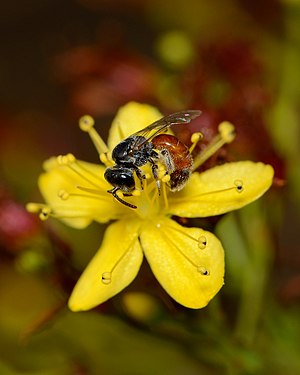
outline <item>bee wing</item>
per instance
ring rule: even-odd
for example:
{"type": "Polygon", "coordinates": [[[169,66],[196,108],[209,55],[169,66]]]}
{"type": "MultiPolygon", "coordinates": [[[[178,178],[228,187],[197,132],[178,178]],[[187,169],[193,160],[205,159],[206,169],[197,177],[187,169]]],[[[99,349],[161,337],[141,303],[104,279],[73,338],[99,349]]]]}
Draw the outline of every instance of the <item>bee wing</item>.
{"type": "Polygon", "coordinates": [[[202,111],[196,110],[189,110],[185,111],[182,111],[171,114],[161,118],[143,129],[133,134],[133,136],[140,136],[145,138],[145,141],[139,143],[138,147],[143,146],[141,145],[150,140],[167,129],[173,125],[178,124],[187,124],[200,115],[202,111]]]}

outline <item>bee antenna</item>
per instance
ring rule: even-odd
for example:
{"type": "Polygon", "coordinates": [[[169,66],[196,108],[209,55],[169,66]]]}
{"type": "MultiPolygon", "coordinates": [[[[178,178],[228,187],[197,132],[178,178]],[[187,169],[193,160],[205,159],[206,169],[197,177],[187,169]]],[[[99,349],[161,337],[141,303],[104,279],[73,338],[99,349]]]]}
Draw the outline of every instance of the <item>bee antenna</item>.
{"type": "Polygon", "coordinates": [[[108,193],[112,194],[115,199],[116,199],[121,203],[126,206],[130,208],[135,209],[138,207],[127,202],[117,195],[117,191],[121,189],[115,187],[115,188],[112,189],[107,191],[108,193]]]}

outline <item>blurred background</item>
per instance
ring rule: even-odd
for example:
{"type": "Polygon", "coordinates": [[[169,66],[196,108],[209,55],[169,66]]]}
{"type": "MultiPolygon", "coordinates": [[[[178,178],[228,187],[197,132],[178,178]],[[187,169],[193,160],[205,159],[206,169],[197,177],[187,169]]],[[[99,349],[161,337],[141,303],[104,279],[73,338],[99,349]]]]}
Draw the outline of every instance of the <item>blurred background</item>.
{"type": "Polygon", "coordinates": [[[110,0],[29,0],[25,2],[12,0],[0,2],[0,329],[0,374],[88,375],[92,374],[133,375],[253,374],[292,375],[300,373],[300,253],[299,236],[300,194],[300,138],[299,134],[300,98],[300,0],[268,0],[261,2],[246,0],[110,0]],[[98,129],[105,139],[112,118],[120,106],[131,100],[153,104],[166,114],[184,109],[202,109],[203,115],[189,126],[179,130],[178,137],[188,142],[191,132],[200,129],[206,136],[201,148],[214,136],[218,123],[224,120],[234,122],[238,138],[207,163],[206,168],[228,160],[258,160],[272,164],[275,170],[274,186],[262,199],[239,211],[208,220],[195,220],[192,224],[214,231],[223,242],[226,254],[226,284],[209,306],[201,310],[190,310],[176,304],[159,286],[145,261],[136,280],[123,292],[98,308],[84,313],[70,313],[66,306],[67,299],[82,270],[100,245],[105,226],[93,225],[83,231],[71,229],[53,220],[42,223],[24,210],[27,201],[42,201],[36,185],[45,159],[53,155],[71,152],[81,159],[97,163],[97,155],[88,138],[78,127],[78,117],[87,113],[95,117],[98,129]]]}

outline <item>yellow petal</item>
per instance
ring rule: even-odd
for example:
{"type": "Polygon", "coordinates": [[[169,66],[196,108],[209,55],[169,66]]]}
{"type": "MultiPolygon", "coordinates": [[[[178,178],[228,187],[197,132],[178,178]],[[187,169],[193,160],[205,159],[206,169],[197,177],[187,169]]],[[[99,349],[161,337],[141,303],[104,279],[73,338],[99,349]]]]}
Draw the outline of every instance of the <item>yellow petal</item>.
{"type": "Polygon", "coordinates": [[[169,213],[180,216],[187,217],[204,217],[222,214],[232,210],[238,209],[248,204],[257,199],[267,191],[272,184],[274,171],[270,165],[266,165],[262,163],[256,163],[249,161],[240,161],[242,162],[228,163],[210,169],[202,173],[193,173],[186,187],[181,191],[170,196],[169,205],[169,213]]]}
{"type": "Polygon", "coordinates": [[[212,234],[199,228],[186,228],[182,227],[171,219],[165,218],[159,221],[156,225],[149,225],[141,230],[141,243],[146,257],[154,274],[162,286],[174,300],[183,305],[190,308],[201,308],[207,305],[223,285],[224,267],[224,254],[222,246],[219,240],[212,234]]]}
{"type": "Polygon", "coordinates": [[[59,165],[57,158],[51,158],[44,165],[47,172],[41,175],[38,182],[40,190],[45,200],[51,208],[54,214],[64,222],[69,225],[76,228],[84,228],[93,220],[100,222],[104,222],[119,217],[124,210],[122,205],[114,203],[111,195],[106,192],[111,186],[105,181],[103,176],[105,168],[103,166],[80,161],[76,161],[76,165],[72,165],[73,170],[71,167],[59,165]],[[96,194],[80,190],[80,187],[96,190],[96,194]],[[75,168],[79,173],[74,172],[75,168]]]}
{"type": "Polygon", "coordinates": [[[143,255],[138,238],[139,225],[139,221],[134,220],[130,221],[121,220],[114,223],[109,226],[105,234],[101,247],[82,274],[73,291],[69,301],[69,306],[72,311],[88,310],[104,302],[118,293],[133,281],[137,274],[143,259],[143,255]],[[102,280],[103,276],[104,282],[102,280]]]}
{"type": "Polygon", "coordinates": [[[154,107],[146,104],[142,104],[134,102],[129,102],[129,103],[120,108],[111,126],[108,139],[108,147],[111,151],[120,141],[136,132],[144,128],[157,120],[162,117],[161,113],[154,107]]]}

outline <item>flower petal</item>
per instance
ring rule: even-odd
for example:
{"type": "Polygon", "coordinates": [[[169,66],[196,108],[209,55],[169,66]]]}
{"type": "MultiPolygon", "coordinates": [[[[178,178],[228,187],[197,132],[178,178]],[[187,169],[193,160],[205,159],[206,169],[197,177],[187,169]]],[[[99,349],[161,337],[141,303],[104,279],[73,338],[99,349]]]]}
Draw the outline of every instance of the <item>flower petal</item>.
{"type": "Polygon", "coordinates": [[[93,220],[103,223],[120,216],[125,211],[123,206],[115,203],[107,191],[111,186],[105,181],[103,176],[105,168],[103,166],[80,161],[70,167],[65,165],[60,165],[55,157],[46,161],[44,165],[46,172],[40,176],[38,181],[40,190],[45,200],[51,208],[54,214],[64,222],[69,225],[76,228],[84,228],[93,220]],[[80,190],[80,187],[96,190],[96,194],[80,190]]]}
{"type": "Polygon", "coordinates": [[[101,247],[82,274],[73,291],[69,301],[69,306],[72,311],[88,310],[102,303],[115,295],[131,283],[137,274],[142,262],[143,255],[139,241],[138,234],[140,222],[136,220],[127,221],[122,220],[114,223],[109,226],[105,234],[101,247]]]}
{"type": "Polygon", "coordinates": [[[187,217],[204,217],[222,214],[232,210],[238,209],[248,204],[257,199],[267,191],[272,184],[274,171],[270,165],[248,161],[240,161],[242,162],[228,163],[210,169],[202,173],[193,173],[188,184],[182,191],[170,196],[169,205],[169,214],[187,217]]]}
{"type": "Polygon", "coordinates": [[[154,107],[149,105],[134,102],[130,102],[120,108],[111,126],[108,138],[108,148],[111,150],[121,141],[127,137],[140,130],[162,117],[161,113],[154,107]]]}
{"type": "Polygon", "coordinates": [[[164,218],[156,225],[149,225],[141,231],[141,243],[146,257],[155,276],[169,295],[179,303],[190,308],[201,308],[207,305],[223,285],[224,267],[224,254],[222,246],[219,240],[212,234],[199,228],[186,228],[182,227],[171,219],[164,218]]]}

